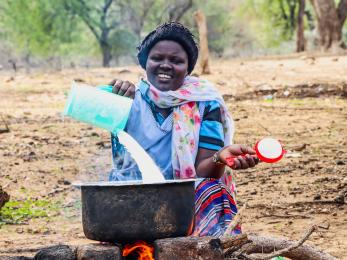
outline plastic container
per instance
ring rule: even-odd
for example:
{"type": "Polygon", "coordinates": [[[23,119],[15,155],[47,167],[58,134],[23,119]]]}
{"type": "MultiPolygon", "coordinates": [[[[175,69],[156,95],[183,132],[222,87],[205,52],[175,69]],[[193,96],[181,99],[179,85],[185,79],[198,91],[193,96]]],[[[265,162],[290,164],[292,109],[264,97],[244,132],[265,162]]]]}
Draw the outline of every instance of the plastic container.
{"type": "Polygon", "coordinates": [[[132,103],[132,99],[112,93],[112,87],[107,85],[101,86],[96,88],[83,84],[73,82],[66,104],[64,112],[64,115],[71,117],[75,119],[107,130],[115,134],[119,131],[125,128],[129,115],[132,103]]]}

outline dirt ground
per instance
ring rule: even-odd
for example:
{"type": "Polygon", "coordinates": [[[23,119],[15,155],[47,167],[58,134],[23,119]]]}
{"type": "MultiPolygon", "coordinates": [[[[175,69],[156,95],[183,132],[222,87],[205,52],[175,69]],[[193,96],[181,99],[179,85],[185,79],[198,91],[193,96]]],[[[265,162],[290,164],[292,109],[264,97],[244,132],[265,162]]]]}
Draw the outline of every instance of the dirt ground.
{"type": "MultiPolygon", "coordinates": [[[[280,139],[288,152],[282,161],[273,165],[262,163],[253,169],[236,172],[239,204],[248,203],[242,230],[299,239],[310,224],[319,223],[325,228],[311,236],[308,243],[318,246],[340,259],[347,259],[347,98],[347,56],[328,56],[322,57],[298,56],[290,58],[256,59],[251,60],[213,61],[211,67],[213,74],[202,76],[215,83],[224,96],[235,121],[236,131],[234,142],[252,145],[260,138],[271,135],[280,139]]],[[[0,130],[5,128],[4,121],[8,123],[11,132],[0,134],[0,184],[10,195],[12,201],[48,201],[47,216],[39,218],[28,218],[19,223],[11,222],[0,226],[0,255],[33,255],[37,248],[63,243],[72,244],[90,243],[84,236],[81,223],[79,190],[70,185],[75,181],[105,179],[111,166],[109,133],[61,116],[72,80],[83,81],[93,85],[105,84],[115,77],[136,82],[143,72],[137,67],[103,69],[82,69],[25,73],[0,72],[0,130]]]]}

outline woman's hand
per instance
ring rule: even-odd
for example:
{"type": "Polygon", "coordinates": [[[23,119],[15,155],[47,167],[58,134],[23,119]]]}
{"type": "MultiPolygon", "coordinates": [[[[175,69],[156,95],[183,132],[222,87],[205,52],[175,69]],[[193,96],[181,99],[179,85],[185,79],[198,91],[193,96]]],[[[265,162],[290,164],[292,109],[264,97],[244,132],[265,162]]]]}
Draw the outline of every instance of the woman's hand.
{"type": "Polygon", "coordinates": [[[258,157],[256,156],[256,152],[250,147],[243,145],[238,144],[234,144],[225,147],[218,152],[218,157],[219,161],[225,164],[231,166],[231,168],[236,170],[241,169],[246,169],[252,167],[254,167],[259,161],[258,157]],[[230,165],[230,159],[228,158],[233,158],[234,164],[230,165]]]}
{"type": "Polygon", "coordinates": [[[135,93],[135,85],[132,83],[128,81],[124,81],[117,79],[115,79],[111,81],[109,85],[113,86],[112,92],[116,94],[134,99],[135,93]]]}
{"type": "Polygon", "coordinates": [[[225,165],[228,165],[229,158],[233,161],[233,165],[229,165],[233,169],[237,170],[242,169],[246,169],[250,167],[254,167],[259,161],[258,157],[257,157],[255,152],[252,148],[242,145],[237,144],[233,144],[225,147],[216,153],[214,151],[207,149],[199,148],[195,164],[197,176],[203,178],[214,178],[219,179],[224,173],[225,169],[225,165]],[[214,158],[216,154],[218,158],[214,158]],[[217,159],[217,162],[214,160],[217,159]]]}

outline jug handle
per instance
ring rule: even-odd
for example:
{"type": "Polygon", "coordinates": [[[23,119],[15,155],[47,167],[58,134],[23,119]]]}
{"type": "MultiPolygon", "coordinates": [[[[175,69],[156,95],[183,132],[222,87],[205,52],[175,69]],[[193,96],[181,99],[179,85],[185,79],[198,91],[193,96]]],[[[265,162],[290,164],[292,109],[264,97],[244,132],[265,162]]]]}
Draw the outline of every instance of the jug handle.
{"type": "Polygon", "coordinates": [[[112,93],[112,89],[114,88],[110,85],[101,85],[96,87],[97,89],[111,93],[112,93]]]}

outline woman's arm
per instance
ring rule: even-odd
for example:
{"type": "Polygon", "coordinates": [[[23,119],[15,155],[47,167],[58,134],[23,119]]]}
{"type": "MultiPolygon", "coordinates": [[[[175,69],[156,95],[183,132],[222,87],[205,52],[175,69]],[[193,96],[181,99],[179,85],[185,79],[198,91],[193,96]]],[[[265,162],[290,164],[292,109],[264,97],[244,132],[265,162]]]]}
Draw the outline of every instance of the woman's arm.
{"type": "Polygon", "coordinates": [[[236,144],[225,147],[218,151],[209,150],[207,149],[199,148],[197,156],[195,165],[197,176],[203,178],[220,178],[223,174],[225,169],[225,165],[227,165],[227,158],[232,157],[239,156],[235,160],[235,162],[232,168],[236,170],[242,169],[246,169],[250,167],[254,167],[259,161],[255,154],[255,151],[251,148],[243,145],[236,144]],[[214,162],[213,157],[216,153],[217,161],[218,162],[214,162]],[[246,156],[240,156],[244,154],[246,156]]]}

